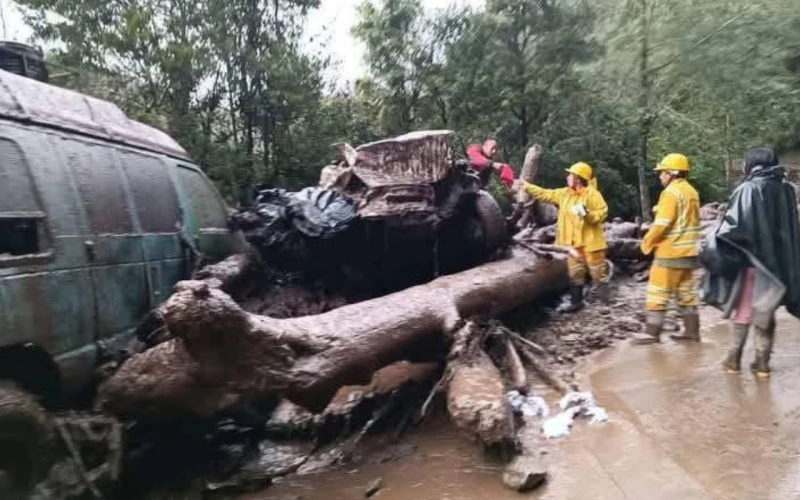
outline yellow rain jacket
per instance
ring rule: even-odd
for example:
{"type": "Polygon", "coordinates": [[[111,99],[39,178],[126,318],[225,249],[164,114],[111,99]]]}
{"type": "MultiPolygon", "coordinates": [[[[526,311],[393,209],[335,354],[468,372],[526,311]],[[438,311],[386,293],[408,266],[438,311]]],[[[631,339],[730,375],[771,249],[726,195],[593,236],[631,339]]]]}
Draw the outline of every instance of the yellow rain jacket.
{"type": "Polygon", "coordinates": [[[655,259],[677,259],[694,257],[698,256],[701,233],[699,196],[697,192],[686,179],[675,179],[662,191],[656,208],[655,221],[643,239],[641,249],[644,254],[650,254],[655,248],[655,259]]]}
{"type": "Polygon", "coordinates": [[[584,188],[574,189],[567,187],[556,189],[545,189],[530,183],[524,183],[525,191],[534,198],[546,202],[558,205],[557,233],[556,244],[577,248],[581,248],[586,252],[593,252],[606,249],[607,245],[604,235],[603,226],[608,214],[608,207],[601,193],[591,185],[584,188]],[[583,218],[573,213],[573,207],[579,204],[584,204],[587,213],[583,218]]]}

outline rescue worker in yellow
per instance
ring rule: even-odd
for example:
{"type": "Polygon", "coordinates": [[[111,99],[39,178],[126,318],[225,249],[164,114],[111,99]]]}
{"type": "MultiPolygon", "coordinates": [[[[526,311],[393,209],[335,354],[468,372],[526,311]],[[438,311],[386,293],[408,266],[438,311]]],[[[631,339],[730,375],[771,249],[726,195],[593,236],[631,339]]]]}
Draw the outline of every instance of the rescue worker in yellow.
{"type": "Polygon", "coordinates": [[[699,195],[687,180],[690,167],[688,158],[681,154],[673,153],[664,157],[655,169],[664,188],[655,209],[655,221],[643,239],[641,249],[645,256],[655,252],[646,294],[646,332],[636,335],[634,342],[638,344],[649,344],[659,342],[663,324],[670,299],[675,297],[681,310],[684,326],[683,333],[670,336],[676,341],[700,341],[698,308],[699,300],[694,274],[699,265],[699,241],[701,236],[699,195]]]}
{"type": "Polygon", "coordinates": [[[545,189],[520,179],[516,181],[516,189],[523,188],[532,198],[557,205],[558,210],[556,244],[575,248],[578,257],[568,257],[568,268],[570,280],[570,304],[560,310],[563,312],[575,312],[583,308],[583,290],[585,285],[587,270],[596,289],[598,299],[605,304],[609,299],[608,274],[606,259],[607,244],[603,231],[603,226],[608,214],[608,207],[602,195],[597,188],[591,167],[587,163],[579,162],[567,169],[567,187],[556,189],[545,189]]]}

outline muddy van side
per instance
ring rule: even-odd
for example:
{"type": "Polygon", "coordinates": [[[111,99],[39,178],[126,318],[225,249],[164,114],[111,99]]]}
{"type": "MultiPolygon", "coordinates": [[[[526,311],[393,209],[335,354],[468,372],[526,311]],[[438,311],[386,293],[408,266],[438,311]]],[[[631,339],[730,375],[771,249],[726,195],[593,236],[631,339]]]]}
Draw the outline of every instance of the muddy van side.
{"type": "Polygon", "coordinates": [[[237,250],[240,241],[226,229],[226,208],[218,192],[177,143],[161,132],[129,119],[113,104],[12,74],[0,70],[0,379],[48,401],[79,388],[89,380],[102,348],[131,333],[141,316],[168,296],[174,283],[188,276],[195,251],[218,258],[237,250]]]}

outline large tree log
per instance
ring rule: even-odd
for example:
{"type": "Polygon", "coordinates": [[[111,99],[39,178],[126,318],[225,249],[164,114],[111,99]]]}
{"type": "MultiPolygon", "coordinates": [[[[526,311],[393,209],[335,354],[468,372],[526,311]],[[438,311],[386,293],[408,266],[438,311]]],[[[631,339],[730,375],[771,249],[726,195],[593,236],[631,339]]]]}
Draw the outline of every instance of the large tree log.
{"type": "Polygon", "coordinates": [[[614,261],[617,260],[648,260],[652,259],[652,255],[646,256],[640,251],[641,240],[630,238],[616,238],[614,239],[609,239],[607,253],[608,258],[614,261]]]}
{"type": "MultiPolygon", "coordinates": [[[[252,276],[258,276],[261,265],[256,254],[250,252],[246,253],[234,254],[219,262],[208,265],[195,272],[192,279],[206,282],[211,288],[218,288],[230,295],[237,300],[247,291],[248,287],[254,285],[252,276]]],[[[166,308],[166,303],[162,303],[145,315],[137,325],[134,335],[148,346],[152,347],[170,339],[170,333],[166,327],[163,318],[166,308]]]]}
{"type": "Polygon", "coordinates": [[[562,259],[542,259],[531,256],[518,257],[488,264],[384,297],[350,305],[319,315],[280,320],[246,313],[228,295],[204,282],[192,281],[179,283],[163,310],[164,321],[174,338],[132,358],[101,388],[101,399],[107,409],[118,414],[134,416],[155,415],[211,415],[238,402],[274,395],[283,396],[306,408],[321,412],[341,385],[367,383],[375,371],[396,361],[417,360],[442,342],[442,333],[452,333],[469,317],[504,313],[566,284],[566,266],[562,259]]]}
{"type": "Polygon", "coordinates": [[[211,287],[218,288],[235,297],[245,285],[250,272],[259,269],[260,265],[254,253],[235,254],[217,263],[210,265],[204,267],[195,273],[193,279],[204,281],[208,283],[211,287]]]}
{"type": "Polygon", "coordinates": [[[489,446],[497,445],[506,446],[513,443],[513,431],[510,413],[505,395],[506,389],[500,372],[486,353],[480,349],[476,349],[473,353],[450,363],[448,368],[451,372],[451,378],[447,392],[447,408],[451,418],[457,427],[472,437],[489,446]]]}

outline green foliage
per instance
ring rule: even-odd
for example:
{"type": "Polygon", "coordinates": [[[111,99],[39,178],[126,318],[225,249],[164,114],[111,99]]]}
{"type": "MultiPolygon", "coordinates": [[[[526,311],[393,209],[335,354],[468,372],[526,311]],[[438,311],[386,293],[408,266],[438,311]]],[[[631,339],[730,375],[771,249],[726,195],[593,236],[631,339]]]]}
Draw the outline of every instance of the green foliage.
{"type": "MultiPolygon", "coordinates": [[[[364,0],[352,34],[364,45],[368,74],[347,91],[331,91],[323,76],[329,65],[327,56],[303,50],[300,43],[307,14],[320,0],[23,0],[32,10],[28,20],[39,39],[57,43],[60,49],[49,55],[52,65],[70,70],[57,83],[116,102],[134,117],[166,130],[192,153],[232,202],[247,202],[254,186],[265,183],[293,188],[316,183],[320,168],[332,158],[332,143],[343,141],[357,144],[411,130],[440,127],[455,130],[458,150],[493,135],[501,142],[500,159],[520,168],[526,148],[538,141],[546,150],[539,182],[547,186],[564,185],[564,168],[579,160],[594,165],[600,185],[615,216],[631,216],[647,211],[648,197],[653,200],[661,189],[651,169],[662,155],[676,150],[689,155],[693,165],[692,179],[706,202],[727,196],[726,165],[736,164],[746,147],[767,142],[786,150],[800,147],[800,11],[795,0],[592,0],[487,0],[484,7],[428,11],[421,0],[364,0]]],[[[500,196],[503,187],[491,185],[500,196]]]]}

